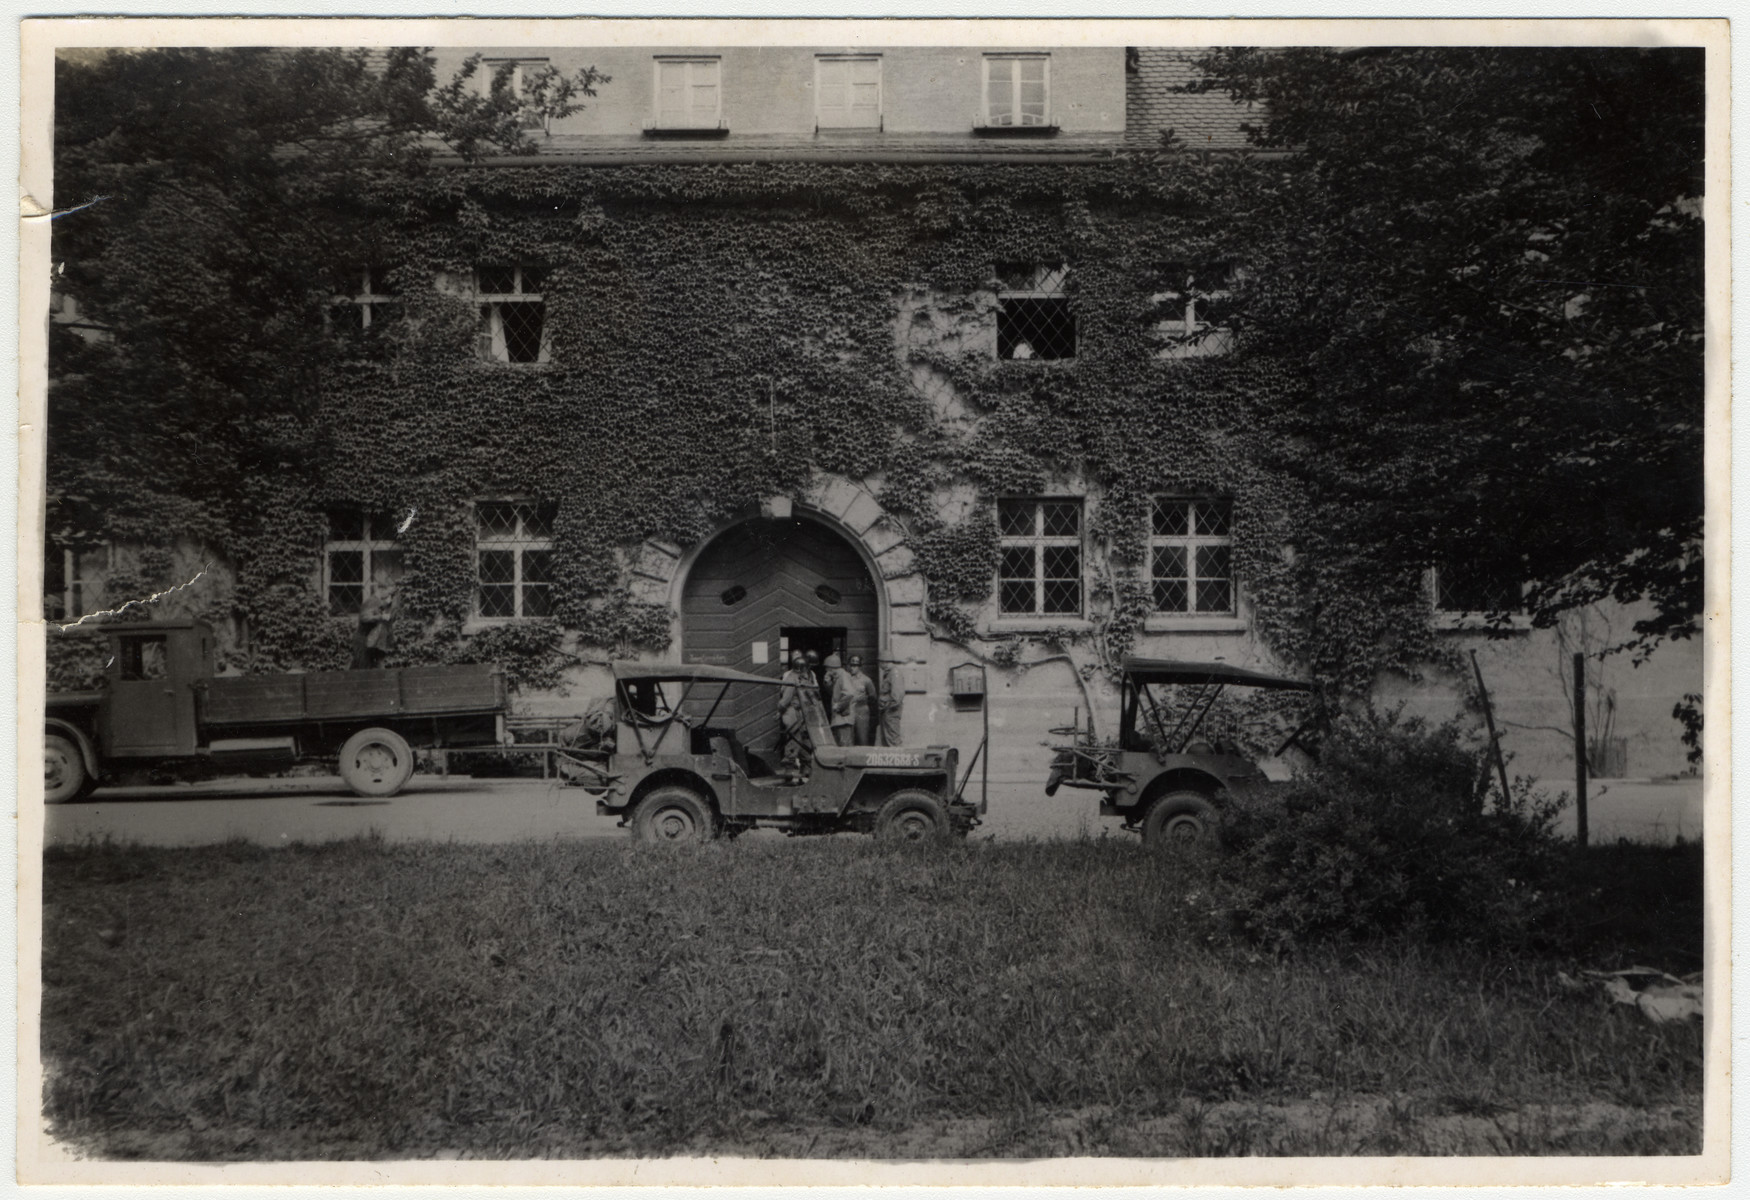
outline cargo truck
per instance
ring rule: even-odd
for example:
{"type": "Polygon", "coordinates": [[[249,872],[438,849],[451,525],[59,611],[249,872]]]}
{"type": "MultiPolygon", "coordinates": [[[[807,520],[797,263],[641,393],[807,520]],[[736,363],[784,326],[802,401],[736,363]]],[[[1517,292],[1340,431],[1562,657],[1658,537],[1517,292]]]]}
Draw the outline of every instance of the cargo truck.
{"type": "Polygon", "coordinates": [[[110,777],[143,769],[168,768],[181,772],[237,772],[310,762],[335,763],[343,780],[359,796],[390,796],[401,790],[413,772],[415,751],[508,745],[506,679],[492,664],[478,664],[304,673],[219,676],[214,672],[214,638],[209,627],[196,619],[101,624],[61,635],[106,638],[107,659],[100,685],[92,690],[47,693],[44,734],[45,802],[53,804],[79,799],[110,777]]]}

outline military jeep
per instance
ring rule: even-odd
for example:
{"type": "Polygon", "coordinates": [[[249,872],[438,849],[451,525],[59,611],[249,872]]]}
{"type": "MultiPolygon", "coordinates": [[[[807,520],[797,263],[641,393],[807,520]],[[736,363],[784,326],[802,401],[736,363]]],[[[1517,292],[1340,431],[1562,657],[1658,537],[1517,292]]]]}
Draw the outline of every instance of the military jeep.
{"type": "MultiPolygon", "coordinates": [[[[1100,815],[1121,817],[1124,829],[1141,834],[1145,846],[1155,850],[1177,845],[1211,845],[1219,841],[1220,802],[1228,792],[1253,791],[1269,786],[1263,769],[1229,740],[1202,736],[1205,720],[1226,686],[1313,692],[1313,683],[1216,663],[1198,663],[1128,657],[1122,662],[1120,724],[1116,742],[1101,741],[1079,724],[1052,732],[1071,740],[1055,746],[1045,791],[1049,797],[1062,786],[1101,791],[1100,815]],[[1189,698],[1171,708],[1155,688],[1189,688],[1189,698]]],[[[1278,756],[1300,742],[1314,718],[1308,715],[1275,751],[1278,756]]]]}
{"type": "Polygon", "coordinates": [[[733,714],[768,708],[760,697],[737,696],[738,703],[723,703],[737,689],[762,688],[775,709],[783,681],[712,665],[648,665],[615,663],[615,728],[601,731],[593,747],[581,746],[565,752],[559,767],[568,781],[596,795],[598,813],[620,817],[637,841],[702,842],[759,828],[778,828],[791,835],[860,832],[895,840],[925,841],[965,835],[978,821],[984,806],[962,802],[957,749],[943,745],[912,747],[836,746],[818,688],[803,685],[798,692],[809,742],[790,768],[746,746],[733,714]]]}

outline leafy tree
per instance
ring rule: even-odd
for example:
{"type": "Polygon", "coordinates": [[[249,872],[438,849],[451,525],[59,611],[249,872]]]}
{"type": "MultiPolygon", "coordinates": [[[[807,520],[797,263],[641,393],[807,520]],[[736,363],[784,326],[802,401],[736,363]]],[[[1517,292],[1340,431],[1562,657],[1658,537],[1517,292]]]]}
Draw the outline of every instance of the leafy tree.
{"type": "Polygon", "coordinates": [[[589,68],[568,79],[549,68],[526,79],[519,93],[507,63],[480,89],[475,56],[446,87],[437,88],[431,57],[421,49],[176,49],[72,53],[57,62],[55,146],[56,199],[60,208],[88,205],[57,219],[54,229],[55,289],[77,305],[78,321],[54,323],[50,342],[49,499],[51,533],[165,540],[188,534],[223,549],[240,533],[274,520],[286,493],[312,481],[322,435],[311,420],[322,369],[341,351],[328,312],[336,295],[357,292],[364,268],[383,265],[378,243],[396,215],[395,200],[446,144],[468,158],[488,151],[527,152],[546,123],[575,111],[605,77],[589,68]]]}
{"type": "Polygon", "coordinates": [[[1605,599],[1651,602],[1630,643],[1639,649],[1696,632],[1701,609],[1703,490],[1703,64],[1700,50],[1415,48],[1350,51],[1219,49],[1201,59],[1208,89],[1257,105],[1249,134],[1259,153],[1225,161],[1181,153],[1170,130],[1161,163],[1223,212],[1222,240],[1244,248],[1246,266],[1228,302],[1242,353],[1294,364],[1300,387],[1257,414],[1273,426],[1279,464],[1305,482],[1315,500],[1304,522],[1351,557],[1354,576],[1440,564],[1477,576],[1526,580],[1533,620],[1549,626],[1562,611],[1605,599]]]}

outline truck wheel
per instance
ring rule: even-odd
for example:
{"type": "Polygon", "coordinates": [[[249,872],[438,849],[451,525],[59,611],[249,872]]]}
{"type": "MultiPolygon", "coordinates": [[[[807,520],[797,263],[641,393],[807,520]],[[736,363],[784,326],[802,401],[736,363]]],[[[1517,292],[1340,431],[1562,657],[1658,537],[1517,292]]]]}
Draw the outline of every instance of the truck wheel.
{"type": "Polygon", "coordinates": [[[353,734],[344,744],[339,757],[339,773],[350,789],[360,796],[392,796],[400,791],[412,774],[414,763],[412,751],[404,738],[392,730],[381,728],[369,728],[353,734]]]}
{"type": "Polygon", "coordinates": [[[713,840],[717,834],[715,815],[708,803],[694,791],[679,785],[655,789],[638,804],[632,824],[632,834],[635,840],[648,843],[703,843],[713,840]]]}
{"type": "Polygon", "coordinates": [[[920,790],[907,790],[896,793],[885,802],[877,814],[874,825],[875,836],[882,841],[928,842],[946,840],[951,824],[946,810],[938,798],[920,790]]]}
{"type": "Polygon", "coordinates": [[[1143,844],[1149,851],[1160,852],[1190,848],[1205,849],[1214,847],[1219,840],[1220,814],[1202,793],[1192,790],[1179,790],[1162,795],[1151,806],[1143,824],[1143,844]]]}
{"type": "Polygon", "coordinates": [[[88,773],[79,749],[70,739],[54,734],[46,734],[44,745],[44,803],[59,804],[79,799],[95,788],[96,782],[88,773]]]}

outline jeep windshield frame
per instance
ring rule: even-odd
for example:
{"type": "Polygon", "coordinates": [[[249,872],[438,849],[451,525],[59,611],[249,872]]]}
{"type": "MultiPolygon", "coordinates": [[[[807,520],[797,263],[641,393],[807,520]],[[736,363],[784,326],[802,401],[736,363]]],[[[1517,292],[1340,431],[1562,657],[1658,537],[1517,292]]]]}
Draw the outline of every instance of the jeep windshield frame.
{"type": "Polygon", "coordinates": [[[664,745],[676,724],[689,732],[694,725],[708,726],[732,686],[747,684],[780,687],[784,681],[708,664],[642,664],[617,662],[612,664],[621,719],[632,729],[641,757],[649,764],[664,745]],[[697,691],[717,685],[716,693],[699,691],[701,702],[709,696],[710,704],[704,716],[696,720],[684,715],[684,707],[697,691]],[[679,695],[670,700],[664,684],[679,684],[679,695]],[[645,741],[648,730],[651,740],[645,741]]]}
{"type": "Polygon", "coordinates": [[[1120,743],[1123,750],[1181,754],[1200,730],[1214,704],[1228,685],[1313,693],[1315,683],[1224,664],[1126,657],[1122,665],[1120,743]],[[1183,713],[1170,729],[1165,707],[1152,692],[1155,686],[1182,686],[1195,688],[1183,713]],[[1148,731],[1138,728],[1141,722],[1147,722],[1148,731]]]}

